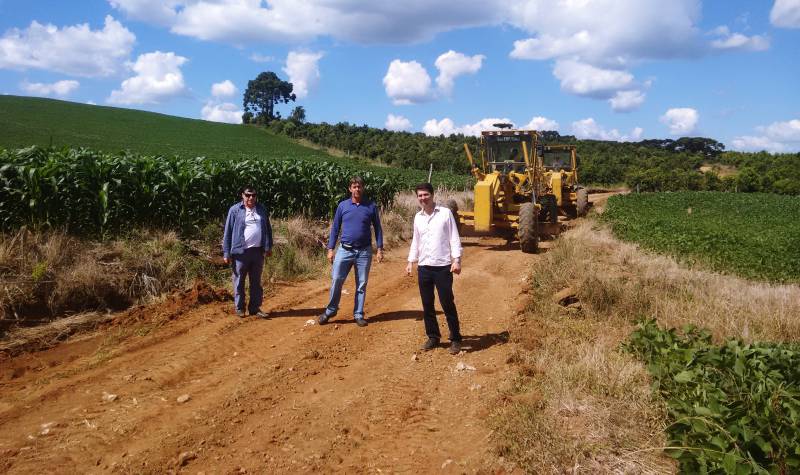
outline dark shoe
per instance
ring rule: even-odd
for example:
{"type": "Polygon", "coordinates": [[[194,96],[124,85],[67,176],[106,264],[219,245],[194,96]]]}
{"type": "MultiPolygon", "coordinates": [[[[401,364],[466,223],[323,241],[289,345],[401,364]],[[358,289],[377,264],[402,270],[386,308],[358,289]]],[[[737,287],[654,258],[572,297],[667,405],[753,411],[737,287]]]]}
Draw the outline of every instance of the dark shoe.
{"type": "Polygon", "coordinates": [[[246,315],[244,311],[242,310],[236,310],[236,315],[240,318],[244,318],[246,315]]]}
{"type": "Polygon", "coordinates": [[[324,325],[329,322],[330,317],[324,313],[318,317],[318,321],[319,325],[324,325]]]}
{"type": "Polygon", "coordinates": [[[428,338],[428,340],[422,345],[420,349],[423,351],[429,351],[435,349],[439,344],[439,340],[434,338],[428,338]]]}
{"type": "Polygon", "coordinates": [[[259,310],[260,311],[254,312],[256,313],[251,313],[251,315],[257,317],[257,318],[268,319],[270,316],[268,312],[264,312],[259,310]]]}
{"type": "Polygon", "coordinates": [[[367,323],[365,319],[363,318],[356,318],[355,320],[356,324],[360,327],[366,327],[367,325],[367,323]]]}
{"type": "Polygon", "coordinates": [[[449,349],[449,353],[453,355],[456,355],[460,353],[462,348],[461,346],[461,342],[459,341],[452,341],[450,346],[449,349]]]}

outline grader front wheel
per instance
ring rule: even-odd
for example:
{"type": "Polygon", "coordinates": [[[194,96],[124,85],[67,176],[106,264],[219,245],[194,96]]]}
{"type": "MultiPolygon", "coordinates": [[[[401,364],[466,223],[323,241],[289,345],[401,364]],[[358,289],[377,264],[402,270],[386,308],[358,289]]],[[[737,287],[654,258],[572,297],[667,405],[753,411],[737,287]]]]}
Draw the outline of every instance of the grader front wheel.
{"type": "Polygon", "coordinates": [[[518,232],[521,250],[526,253],[536,253],[538,249],[538,220],[537,211],[533,203],[523,203],[520,207],[518,226],[518,232]]]}
{"type": "Polygon", "coordinates": [[[459,233],[461,232],[461,227],[459,214],[459,210],[456,200],[451,199],[446,202],[445,206],[450,210],[453,216],[457,226],[459,233]]]}

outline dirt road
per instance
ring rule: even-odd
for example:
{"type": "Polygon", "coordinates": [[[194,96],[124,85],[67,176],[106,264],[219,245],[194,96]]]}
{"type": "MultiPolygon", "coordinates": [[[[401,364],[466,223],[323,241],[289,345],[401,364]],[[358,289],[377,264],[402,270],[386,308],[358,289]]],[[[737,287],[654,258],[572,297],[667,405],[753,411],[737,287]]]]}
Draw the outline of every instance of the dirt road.
{"type": "MultiPolygon", "coordinates": [[[[504,248],[501,240],[466,238],[463,274],[455,278],[455,293],[462,324],[465,351],[457,356],[448,355],[445,345],[429,354],[416,351],[424,337],[416,279],[404,275],[406,249],[397,249],[381,264],[373,264],[367,296],[368,328],[359,328],[352,322],[352,277],[348,282],[339,316],[327,326],[310,325],[327,301],[329,277],[279,288],[263,307],[273,315],[269,320],[239,319],[230,313],[232,302],[217,300],[209,288],[184,293],[155,306],[134,309],[120,316],[113,326],[46,351],[0,360],[0,473],[96,473],[101,472],[146,473],[182,472],[195,473],[340,472],[354,473],[457,473],[499,468],[492,455],[486,416],[511,375],[507,327],[522,298],[523,279],[535,257],[504,248]],[[459,362],[472,368],[458,370],[459,362]]],[[[443,317],[439,316],[443,335],[447,335],[443,317]]]]}

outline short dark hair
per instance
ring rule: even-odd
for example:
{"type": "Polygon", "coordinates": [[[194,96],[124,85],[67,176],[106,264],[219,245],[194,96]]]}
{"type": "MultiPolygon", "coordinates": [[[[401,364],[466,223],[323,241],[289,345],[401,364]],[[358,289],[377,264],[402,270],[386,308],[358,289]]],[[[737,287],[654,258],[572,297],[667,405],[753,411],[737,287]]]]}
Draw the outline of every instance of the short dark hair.
{"type": "Polygon", "coordinates": [[[423,191],[421,190],[427,191],[432,195],[434,194],[434,190],[432,184],[430,183],[424,182],[426,183],[421,183],[416,186],[415,188],[415,192],[416,192],[423,191]]]}
{"type": "Polygon", "coordinates": [[[349,185],[352,185],[356,183],[360,185],[361,185],[362,189],[365,185],[363,178],[359,176],[352,176],[349,180],[349,185]]]}
{"type": "Polygon", "coordinates": [[[257,194],[257,191],[254,185],[249,184],[244,186],[243,186],[240,192],[240,194],[247,192],[253,193],[257,194]]]}

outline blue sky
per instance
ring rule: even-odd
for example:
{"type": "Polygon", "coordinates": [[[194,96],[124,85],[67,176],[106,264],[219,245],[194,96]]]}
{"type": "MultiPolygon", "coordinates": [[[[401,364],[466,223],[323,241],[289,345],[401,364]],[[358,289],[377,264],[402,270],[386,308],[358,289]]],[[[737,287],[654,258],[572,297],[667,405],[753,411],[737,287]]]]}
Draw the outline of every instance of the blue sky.
{"type": "MultiPolygon", "coordinates": [[[[268,0],[83,0],[77,3],[60,0],[0,0],[0,93],[39,96],[154,111],[187,117],[230,122],[240,121],[242,93],[249,79],[266,70],[292,81],[310,122],[348,122],[431,134],[476,133],[502,118],[519,126],[609,140],[704,136],[720,140],[731,150],[800,151],[800,0],[518,0],[462,0],[457,7],[443,0],[268,0]]],[[[279,108],[286,116],[293,105],[279,108]]]]}

